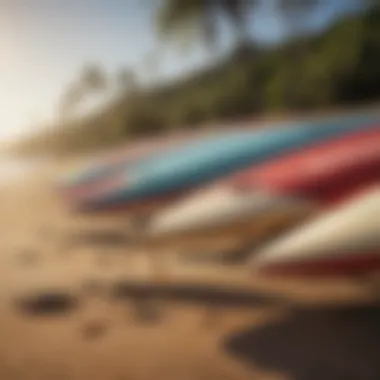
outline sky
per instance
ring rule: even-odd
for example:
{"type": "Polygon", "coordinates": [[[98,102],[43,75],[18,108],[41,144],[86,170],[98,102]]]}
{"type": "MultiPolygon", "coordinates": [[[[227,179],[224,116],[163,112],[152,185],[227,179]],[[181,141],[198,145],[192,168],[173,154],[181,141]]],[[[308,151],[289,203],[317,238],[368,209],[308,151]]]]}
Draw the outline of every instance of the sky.
{"type": "MultiPolygon", "coordinates": [[[[101,64],[111,76],[121,67],[132,68],[143,77],[148,77],[147,69],[143,63],[145,57],[157,51],[160,58],[159,76],[164,79],[182,75],[190,70],[209,63],[213,58],[199,45],[185,55],[175,46],[164,45],[156,34],[155,16],[161,0],[0,0],[0,111],[0,141],[18,138],[24,134],[34,132],[37,127],[54,123],[59,99],[64,90],[75,78],[85,64],[93,62],[101,64]]],[[[257,40],[268,43],[276,42],[284,38],[287,29],[283,21],[273,10],[273,0],[265,0],[263,6],[256,11],[249,21],[250,30],[257,40]]],[[[306,20],[310,30],[322,28],[338,15],[348,10],[356,0],[327,0],[306,20]]],[[[223,24],[220,31],[221,51],[228,49],[234,41],[227,25],[223,24]]]]}

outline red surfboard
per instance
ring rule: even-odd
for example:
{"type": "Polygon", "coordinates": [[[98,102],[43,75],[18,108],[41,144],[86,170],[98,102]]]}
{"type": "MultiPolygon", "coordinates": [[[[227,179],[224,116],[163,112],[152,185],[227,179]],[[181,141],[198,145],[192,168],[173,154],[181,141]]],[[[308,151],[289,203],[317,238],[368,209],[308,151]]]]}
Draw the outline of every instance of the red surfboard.
{"type": "Polygon", "coordinates": [[[280,205],[296,205],[310,202],[321,208],[341,200],[370,185],[380,179],[380,128],[376,127],[367,131],[355,132],[334,140],[292,153],[278,159],[269,161],[263,164],[253,166],[199,191],[166,209],[153,218],[150,228],[158,233],[171,233],[178,230],[206,231],[207,227],[215,229],[219,225],[233,224],[242,219],[256,217],[266,210],[271,211],[281,209],[280,205]]]}
{"type": "Polygon", "coordinates": [[[369,185],[380,178],[380,127],[362,132],[355,132],[345,136],[287,156],[244,171],[231,178],[232,186],[242,191],[247,191],[259,188],[263,188],[273,193],[277,194],[311,198],[326,203],[335,202],[369,185]]]}

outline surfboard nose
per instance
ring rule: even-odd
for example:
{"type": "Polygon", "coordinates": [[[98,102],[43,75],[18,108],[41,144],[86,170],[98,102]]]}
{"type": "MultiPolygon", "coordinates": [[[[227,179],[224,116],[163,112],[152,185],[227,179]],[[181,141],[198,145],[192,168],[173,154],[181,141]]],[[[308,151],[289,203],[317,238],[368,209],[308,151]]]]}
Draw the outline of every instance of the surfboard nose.
{"type": "Polygon", "coordinates": [[[270,243],[265,247],[253,254],[253,258],[251,262],[253,271],[257,275],[303,275],[307,276],[314,275],[320,276],[331,275],[349,275],[380,271],[380,225],[379,221],[380,209],[380,187],[376,186],[357,196],[332,210],[310,221],[270,243]]]}

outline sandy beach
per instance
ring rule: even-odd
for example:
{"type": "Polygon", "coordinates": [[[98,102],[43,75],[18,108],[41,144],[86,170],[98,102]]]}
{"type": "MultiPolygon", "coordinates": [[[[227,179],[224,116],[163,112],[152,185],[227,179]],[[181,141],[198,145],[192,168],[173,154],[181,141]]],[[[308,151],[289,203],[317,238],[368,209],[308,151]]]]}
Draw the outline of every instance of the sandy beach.
{"type": "Polygon", "coordinates": [[[150,380],[273,379],[380,379],[379,351],[380,347],[380,311],[367,287],[359,282],[341,281],[308,282],[254,279],[244,265],[193,264],[179,259],[172,251],[133,248],[122,236],[128,225],[124,218],[88,219],[71,216],[52,190],[52,183],[63,164],[50,164],[29,176],[23,176],[1,188],[0,291],[0,379],[150,380]]]}

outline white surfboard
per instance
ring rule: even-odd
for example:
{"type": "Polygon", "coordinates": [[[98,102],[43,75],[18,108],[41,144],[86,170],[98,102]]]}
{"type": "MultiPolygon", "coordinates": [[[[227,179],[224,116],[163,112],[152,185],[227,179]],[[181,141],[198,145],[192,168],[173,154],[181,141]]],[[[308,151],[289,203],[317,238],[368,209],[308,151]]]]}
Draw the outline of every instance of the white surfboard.
{"type": "Polygon", "coordinates": [[[310,221],[270,243],[262,249],[253,253],[254,256],[251,263],[257,272],[266,273],[303,273],[313,272],[313,266],[318,267],[318,273],[323,274],[324,268],[331,273],[343,273],[348,266],[350,273],[355,270],[356,263],[364,270],[375,270],[375,266],[380,265],[380,184],[363,194],[348,201],[337,208],[310,221]],[[369,268],[363,268],[366,262],[369,268]]]}
{"type": "Polygon", "coordinates": [[[148,231],[149,236],[173,234],[187,232],[201,231],[218,226],[222,228],[230,223],[236,223],[245,219],[259,217],[266,214],[276,212],[283,212],[298,208],[312,203],[312,201],[272,194],[268,192],[259,190],[240,193],[231,188],[222,186],[214,186],[200,191],[184,201],[170,207],[152,218],[148,231]]]}

